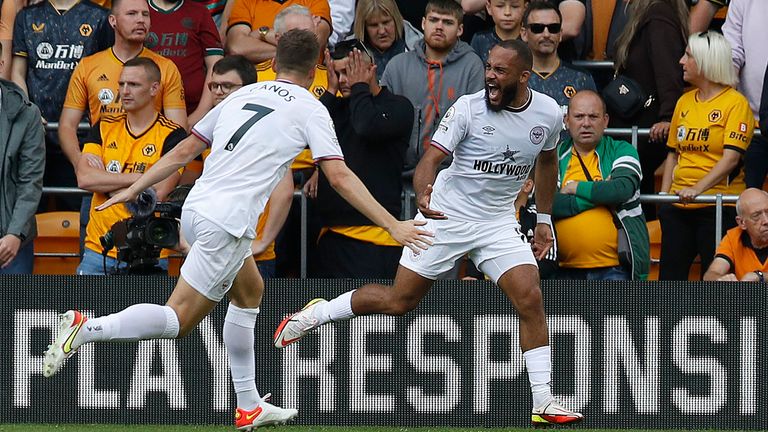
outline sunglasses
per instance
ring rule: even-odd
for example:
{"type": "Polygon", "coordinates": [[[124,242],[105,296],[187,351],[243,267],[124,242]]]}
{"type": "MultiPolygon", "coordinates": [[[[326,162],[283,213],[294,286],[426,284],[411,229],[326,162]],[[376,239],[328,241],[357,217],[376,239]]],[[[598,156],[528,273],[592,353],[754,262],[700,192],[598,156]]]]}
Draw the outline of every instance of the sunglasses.
{"type": "Polygon", "coordinates": [[[331,59],[337,60],[345,58],[355,49],[366,54],[370,59],[374,59],[372,55],[368,49],[362,41],[358,39],[350,39],[341,41],[336,44],[332,53],[331,54],[331,59]]]}
{"type": "Polygon", "coordinates": [[[535,34],[539,34],[543,33],[546,28],[551,34],[556,34],[560,33],[562,27],[560,23],[545,24],[537,23],[531,23],[527,25],[528,30],[535,34]]]}
{"type": "Polygon", "coordinates": [[[237,84],[229,82],[222,82],[220,83],[212,81],[208,83],[208,87],[211,92],[216,91],[220,89],[222,92],[227,93],[231,92],[232,90],[243,86],[242,84],[237,84]]]}
{"type": "Polygon", "coordinates": [[[706,38],[708,44],[708,48],[712,47],[711,46],[711,41],[708,33],[710,32],[708,30],[698,34],[699,37],[706,38]]]}

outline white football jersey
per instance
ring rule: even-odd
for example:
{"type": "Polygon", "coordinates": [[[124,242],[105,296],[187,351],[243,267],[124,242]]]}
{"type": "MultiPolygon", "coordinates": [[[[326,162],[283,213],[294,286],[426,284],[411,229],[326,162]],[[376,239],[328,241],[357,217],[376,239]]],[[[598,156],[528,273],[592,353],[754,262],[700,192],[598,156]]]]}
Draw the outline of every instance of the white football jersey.
{"type": "Polygon", "coordinates": [[[344,158],[336,136],[333,123],[326,108],[304,88],[286,81],[268,81],[248,85],[231,94],[193,127],[192,133],[211,146],[211,152],[204,162],[203,174],[196,182],[183,207],[192,209],[234,236],[253,238],[257,221],[270,195],[296,156],[308,145],[315,160],[344,158]]]}
{"type": "Polygon", "coordinates": [[[515,110],[507,108],[498,112],[487,109],[484,90],[473,94],[461,96],[445,113],[432,139],[432,145],[453,156],[452,164],[438,174],[432,195],[430,207],[445,213],[447,217],[473,221],[503,220],[515,222],[514,202],[524,182],[533,168],[535,160],[540,151],[550,151],[556,148],[562,126],[562,111],[552,97],[531,90],[531,96],[525,106],[515,110]]]}

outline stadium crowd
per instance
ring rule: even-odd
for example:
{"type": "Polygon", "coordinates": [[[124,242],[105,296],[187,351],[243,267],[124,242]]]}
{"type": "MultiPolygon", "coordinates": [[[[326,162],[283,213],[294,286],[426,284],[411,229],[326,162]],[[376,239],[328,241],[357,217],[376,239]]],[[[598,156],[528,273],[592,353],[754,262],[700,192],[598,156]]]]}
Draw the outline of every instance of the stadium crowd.
{"type": "MultiPolygon", "coordinates": [[[[552,225],[557,242],[542,277],[588,279],[647,279],[651,246],[646,225],[658,218],[662,229],[660,280],[700,279],[713,262],[718,275],[728,273],[728,262],[714,241],[716,205],[693,202],[696,197],[715,194],[738,195],[750,188],[762,189],[768,172],[768,142],[763,138],[768,117],[768,49],[757,27],[768,18],[768,1],[747,0],[530,0],[0,0],[0,139],[3,204],[0,208],[0,264],[2,273],[32,273],[35,213],[77,210],[81,215],[82,274],[111,273],[119,268],[116,250],[104,251],[100,240],[113,224],[130,215],[125,209],[96,213],[95,206],[131,184],[173,147],[219,102],[250,82],[275,80],[272,62],[280,36],[293,29],[312,30],[322,46],[309,90],[329,111],[347,164],[391,215],[399,219],[404,212],[402,196],[411,197],[413,171],[460,96],[486,91],[489,49],[504,40],[521,39],[534,57],[528,87],[553,98],[564,112],[552,225]],[[634,146],[604,134],[606,128],[648,128],[634,146]],[[676,194],[680,201],[670,204],[638,203],[640,194],[676,194]],[[43,187],[79,187],[92,193],[87,196],[41,194],[43,187]],[[694,275],[689,271],[698,254],[701,271],[694,275]],[[573,65],[596,65],[611,60],[614,69],[573,65]]],[[[308,196],[310,277],[393,278],[403,246],[337,195],[307,149],[295,159],[258,222],[252,251],[263,277],[296,277],[301,214],[295,189],[308,196]]],[[[745,216],[734,203],[726,203],[720,228],[730,242],[744,242],[752,267],[735,272],[740,276],[768,271],[767,252],[734,229],[766,225],[767,211],[745,216]]],[[[203,169],[206,153],[157,188],[161,200],[177,185],[192,184],[203,169]]],[[[522,174],[509,147],[498,149],[498,163],[476,162],[477,171],[522,174]]],[[[531,240],[537,221],[532,198],[519,203],[521,232],[531,240]]],[[[440,277],[483,277],[465,258],[440,277]]],[[[529,168],[526,192],[532,192],[537,180],[529,168]]],[[[493,126],[478,132],[493,136],[493,126]]]]}

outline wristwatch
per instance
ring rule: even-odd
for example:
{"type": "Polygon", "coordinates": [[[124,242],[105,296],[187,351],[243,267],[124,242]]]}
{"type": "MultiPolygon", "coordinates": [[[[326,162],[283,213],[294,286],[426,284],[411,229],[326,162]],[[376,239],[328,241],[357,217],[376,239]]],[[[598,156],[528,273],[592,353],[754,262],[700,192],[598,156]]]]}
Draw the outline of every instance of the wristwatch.
{"type": "Polygon", "coordinates": [[[756,274],[758,278],[758,282],[762,283],[766,282],[765,281],[764,275],[762,271],[757,270],[753,272],[756,274]]]}
{"type": "Polygon", "coordinates": [[[258,28],[259,36],[261,40],[266,40],[266,38],[269,32],[270,28],[267,26],[262,26],[258,28]]]}

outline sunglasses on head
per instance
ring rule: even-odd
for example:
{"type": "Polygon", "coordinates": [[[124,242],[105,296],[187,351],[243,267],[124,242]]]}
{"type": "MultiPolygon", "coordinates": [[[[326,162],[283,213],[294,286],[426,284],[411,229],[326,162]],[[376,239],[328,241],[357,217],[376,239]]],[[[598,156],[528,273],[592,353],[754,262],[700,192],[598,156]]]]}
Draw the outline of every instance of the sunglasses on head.
{"type": "Polygon", "coordinates": [[[560,23],[545,24],[537,23],[531,23],[527,25],[528,30],[535,34],[539,34],[543,33],[546,28],[551,34],[556,34],[560,33],[562,27],[560,23]]]}
{"type": "Polygon", "coordinates": [[[358,39],[349,39],[337,43],[334,49],[331,53],[331,58],[335,60],[343,59],[349,55],[349,53],[356,49],[359,51],[367,54],[369,58],[373,58],[371,54],[368,49],[363,42],[358,39]]]}
{"type": "Polygon", "coordinates": [[[704,38],[706,38],[708,46],[708,48],[711,47],[711,41],[708,33],[709,33],[708,29],[707,31],[702,32],[697,36],[704,38]]]}

